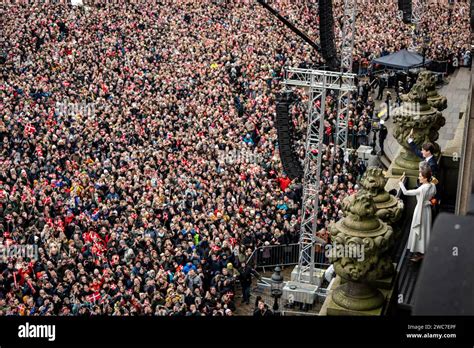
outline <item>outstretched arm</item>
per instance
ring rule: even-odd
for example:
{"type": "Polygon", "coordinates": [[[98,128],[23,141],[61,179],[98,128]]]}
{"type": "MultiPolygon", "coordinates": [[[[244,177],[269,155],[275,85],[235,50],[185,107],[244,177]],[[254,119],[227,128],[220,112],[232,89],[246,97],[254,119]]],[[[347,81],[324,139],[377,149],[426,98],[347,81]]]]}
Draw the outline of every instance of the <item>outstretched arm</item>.
{"type": "Polygon", "coordinates": [[[421,191],[421,187],[417,188],[418,189],[407,190],[403,182],[401,181],[400,180],[399,185],[404,195],[409,196],[415,196],[421,191]]]}
{"type": "Polygon", "coordinates": [[[423,156],[421,152],[414,141],[413,136],[414,131],[413,128],[412,128],[408,136],[407,141],[413,153],[418,157],[422,159],[423,159],[423,156]]]}
{"type": "Polygon", "coordinates": [[[423,159],[423,156],[421,152],[414,141],[410,138],[408,141],[410,147],[413,153],[418,157],[422,159],[423,159]]]}

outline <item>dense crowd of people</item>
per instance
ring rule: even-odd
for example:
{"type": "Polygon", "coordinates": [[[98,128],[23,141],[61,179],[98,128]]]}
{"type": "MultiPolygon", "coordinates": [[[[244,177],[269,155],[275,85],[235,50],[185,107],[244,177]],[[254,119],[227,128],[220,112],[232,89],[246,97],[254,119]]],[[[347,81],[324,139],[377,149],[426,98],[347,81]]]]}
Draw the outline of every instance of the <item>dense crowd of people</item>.
{"type": "Polygon", "coordinates": [[[454,58],[464,59],[466,52],[470,52],[469,9],[469,2],[456,2],[450,5],[447,1],[428,1],[423,10],[422,19],[418,32],[414,36],[414,26],[402,23],[397,1],[368,1],[365,9],[360,11],[357,19],[358,23],[367,23],[362,26],[358,26],[355,48],[356,72],[366,73],[372,60],[381,56],[396,52],[404,48],[410,48],[414,41],[421,55],[423,51],[423,45],[426,45],[425,57],[437,61],[448,61],[451,65],[454,58]]]}
{"type": "MultiPolygon", "coordinates": [[[[403,22],[403,17],[399,10],[397,1],[365,0],[357,0],[357,7],[353,72],[365,74],[370,70],[373,59],[411,47],[414,41],[421,54],[423,42],[427,40],[426,57],[436,61],[448,61],[451,66],[456,60],[459,66],[467,66],[470,56],[469,1],[454,1],[450,4],[449,0],[443,1],[427,1],[423,11],[422,19],[418,33],[414,36],[414,26],[403,22]]],[[[318,43],[319,29],[319,17],[315,17],[318,7],[316,0],[303,2],[283,1],[272,2],[273,6],[283,15],[295,23],[298,28],[304,28],[309,37],[318,43]]],[[[333,8],[335,27],[336,49],[340,48],[342,35],[342,24],[344,9],[344,0],[333,0],[333,8]]]]}
{"type": "MultiPolygon", "coordinates": [[[[0,246],[37,245],[35,257],[4,257],[0,262],[0,315],[189,315],[232,316],[236,309],[236,281],[247,289],[251,270],[244,262],[258,246],[294,243],[298,241],[302,182],[285,177],[279,160],[277,132],[274,128],[275,93],[279,91],[283,68],[320,60],[313,50],[254,2],[199,2],[186,0],[177,2],[111,4],[101,7],[70,7],[63,5],[16,5],[0,7],[4,28],[6,58],[0,67],[3,80],[0,85],[0,246]]],[[[365,169],[352,152],[347,159],[334,144],[335,98],[329,95],[324,151],[318,224],[320,237],[328,240],[327,225],[341,216],[341,199],[357,190],[357,179],[365,169]]],[[[368,130],[374,107],[367,88],[362,88],[351,109],[349,126],[357,134],[368,130]]],[[[305,136],[305,114],[303,108],[295,111],[296,130],[305,136]]],[[[294,8],[289,2],[280,2],[287,12],[309,11],[310,7],[294,8]]],[[[357,44],[372,52],[371,43],[357,44]]],[[[302,15],[297,23],[304,25],[308,17],[302,15]]],[[[370,32],[371,40],[382,40],[370,32]]]]}

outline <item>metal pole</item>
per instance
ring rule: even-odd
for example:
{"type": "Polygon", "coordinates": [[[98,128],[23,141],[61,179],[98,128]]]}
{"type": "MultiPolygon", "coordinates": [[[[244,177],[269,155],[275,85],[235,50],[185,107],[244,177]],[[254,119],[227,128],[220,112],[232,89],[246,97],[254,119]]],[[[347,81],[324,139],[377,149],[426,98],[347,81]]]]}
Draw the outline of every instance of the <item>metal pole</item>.
{"type": "Polygon", "coordinates": [[[274,295],[274,303],[273,308],[275,315],[276,313],[277,312],[279,308],[278,301],[278,296],[274,295]]]}
{"type": "MultiPolygon", "coordinates": [[[[316,192],[315,197],[313,212],[312,231],[312,243],[310,257],[310,269],[309,280],[310,284],[313,284],[314,276],[315,251],[315,247],[317,228],[317,214],[319,210],[319,199],[320,187],[318,183],[317,188],[318,192],[316,192]]],[[[324,134],[324,124],[326,105],[326,77],[324,77],[323,82],[323,88],[321,96],[321,113],[319,129],[319,138],[320,140],[318,146],[317,176],[317,180],[320,180],[321,176],[321,167],[322,147],[323,143],[322,141],[324,134]]]]}
{"type": "Polygon", "coordinates": [[[423,46],[423,65],[421,66],[425,67],[426,51],[426,47],[424,43],[423,46]]]}

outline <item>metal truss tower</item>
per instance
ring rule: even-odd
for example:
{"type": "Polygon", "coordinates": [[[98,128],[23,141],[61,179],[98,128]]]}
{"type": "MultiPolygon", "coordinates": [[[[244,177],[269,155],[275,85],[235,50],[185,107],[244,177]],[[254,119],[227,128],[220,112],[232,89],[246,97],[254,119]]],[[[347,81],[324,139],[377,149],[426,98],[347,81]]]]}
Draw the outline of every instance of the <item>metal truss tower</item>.
{"type": "MultiPolygon", "coordinates": [[[[353,63],[353,53],[355,37],[355,27],[357,7],[356,4],[356,0],[344,0],[344,10],[342,28],[341,59],[341,73],[347,72],[351,74],[353,63]]],[[[334,154],[336,153],[336,146],[339,146],[345,156],[347,152],[348,134],[348,111],[351,99],[351,92],[348,90],[340,90],[337,95],[338,99],[337,107],[335,143],[334,154]]],[[[332,156],[331,164],[333,165],[334,157],[336,156],[332,156]]]]}
{"type": "Polygon", "coordinates": [[[408,50],[415,51],[413,52],[418,51],[419,47],[419,38],[421,37],[420,32],[420,25],[421,23],[424,10],[424,1],[426,0],[412,0],[412,8],[411,23],[415,25],[415,28],[412,35],[412,42],[408,50]]]}
{"type": "Polygon", "coordinates": [[[341,72],[352,72],[353,58],[353,54],[355,34],[356,10],[356,0],[344,0],[344,10],[342,28],[341,58],[341,72]]]}
{"type": "Polygon", "coordinates": [[[418,26],[421,22],[424,9],[424,0],[412,0],[412,11],[411,22],[414,24],[418,26]]]}
{"type": "Polygon", "coordinates": [[[306,138],[304,168],[302,214],[300,237],[300,249],[297,282],[306,283],[312,283],[314,279],[315,247],[316,241],[324,242],[316,236],[317,224],[317,216],[319,205],[319,197],[321,174],[322,150],[324,126],[324,119],[326,108],[326,94],[328,90],[334,90],[342,98],[355,89],[354,84],[355,74],[347,73],[305,69],[289,68],[286,72],[286,77],[284,83],[287,87],[299,87],[304,89],[309,95],[307,134],[306,138]]]}

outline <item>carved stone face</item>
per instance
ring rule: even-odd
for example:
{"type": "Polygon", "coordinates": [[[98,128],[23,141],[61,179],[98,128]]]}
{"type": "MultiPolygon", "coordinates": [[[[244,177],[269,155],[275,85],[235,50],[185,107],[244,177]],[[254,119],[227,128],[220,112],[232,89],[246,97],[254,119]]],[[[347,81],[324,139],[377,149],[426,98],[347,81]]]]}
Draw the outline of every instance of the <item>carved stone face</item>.
{"type": "Polygon", "coordinates": [[[362,218],[364,217],[368,217],[376,215],[375,214],[375,206],[373,201],[369,195],[365,194],[359,194],[357,195],[356,195],[352,205],[351,204],[350,211],[351,213],[362,218]]]}
{"type": "Polygon", "coordinates": [[[409,98],[412,102],[425,103],[426,103],[427,99],[427,92],[426,87],[425,85],[420,83],[416,83],[408,94],[409,98]]]}
{"type": "Polygon", "coordinates": [[[436,76],[432,73],[428,71],[421,71],[418,77],[417,82],[418,83],[425,85],[428,91],[434,90],[436,86],[436,76]]]}
{"type": "Polygon", "coordinates": [[[375,194],[381,189],[385,186],[386,182],[382,169],[372,167],[367,169],[362,178],[361,183],[362,187],[373,194],[375,194]]]}

